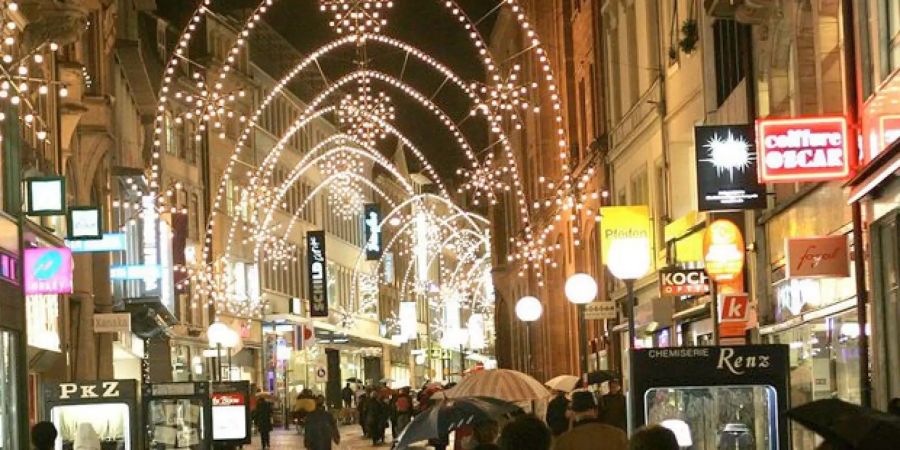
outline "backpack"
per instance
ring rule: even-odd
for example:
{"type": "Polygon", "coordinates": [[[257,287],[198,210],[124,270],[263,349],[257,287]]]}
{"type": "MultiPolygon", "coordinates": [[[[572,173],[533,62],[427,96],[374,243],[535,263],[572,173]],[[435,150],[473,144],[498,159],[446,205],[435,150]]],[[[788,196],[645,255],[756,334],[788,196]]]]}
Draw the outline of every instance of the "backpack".
{"type": "Polygon", "coordinates": [[[411,404],[409,396],[400,396],[396,401],[396,408],[398,412],[407,412],[411,410],[411,404]]]}

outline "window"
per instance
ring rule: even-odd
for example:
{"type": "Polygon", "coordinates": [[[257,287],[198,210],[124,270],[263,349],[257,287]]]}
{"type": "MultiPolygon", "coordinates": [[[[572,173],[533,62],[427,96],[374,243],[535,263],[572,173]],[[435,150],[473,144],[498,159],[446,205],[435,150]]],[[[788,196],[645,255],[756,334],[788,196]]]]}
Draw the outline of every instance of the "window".
{"type": "Polygon", "coordinates": [[[745,77],[749,68],[748,63],[750,56],[744,54],[750,41],[750,26],[730,19],[717,19],[713,25],[713,34],[715,55],[716,91],[717,105],[720,106],[724,103],[731,93],[745,77]]]}
{"type": "Polygon", "coordinates": [[[178,136],[176,130],[175,122],[171,114],[167,113],[165,117],[166,152],[171,155],[177,155],[178,143],[178,136]]]}
{"type": "Polygon", "coordinates": [[[649,205],[649,196],[648,179],[646,167],[641,167],[632,177],[630,183],[631,205],[649,205]]]}
{"type": "Polygon", "coordinates": [[[900,67],[900,4],[895,0],[880,0],[880,21],[884,22],[881,28],[881,40],[883,44],[880,46],[882,50],[881,78],[886,79],[892,72],[900,67]]]}
{"type": "Polygon", "coordinates": [[[189,209],[189,214],[188,219],[189,223],[188,228],[188,236],[192,239],[198,239],[200,223],[203,219],[199,209],[199,196],[196,194],[191,194],[191,199],[189,209]]]}

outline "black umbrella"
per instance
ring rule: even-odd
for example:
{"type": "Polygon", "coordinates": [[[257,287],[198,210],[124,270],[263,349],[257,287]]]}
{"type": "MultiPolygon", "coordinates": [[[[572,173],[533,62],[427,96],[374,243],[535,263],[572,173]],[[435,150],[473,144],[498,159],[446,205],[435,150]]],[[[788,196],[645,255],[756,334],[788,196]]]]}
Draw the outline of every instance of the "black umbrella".
{"type": "Polygon", "coordinates": [[[472,397],[468,398],[449,399],[436,404],[418,415],[403,431],[399,437],[396,449],[402,450],[407,448],[414,443],[443,436],[460,427],[483,422],[516,412],[519,408],[511,403],[496,399],[484,397],[472,397]]]}
{"type": "Polygon", "coordinates": [[[615,372],[606,370],[598,370],[586,374],[586,384],[588,385],[601,384],[608,381],[613,380],[619,379],[619,375],[615,372]]]}
{"type": "Polygon", "coordinates": [[[359,384],[363,384],[364,382],[358,378],[354,377],[350,377],[352,378],[347,378],[346,381],[347,382],[359,384]]]}
{"type": "Polygon", "coordinates": [[[795,421],[812,431],[820,435],[830,443],[848,446],[853,449],[878,450],[887,450],[896,449],[900,438],[900,417],[863,407],[837,399],[825,399],[814,401],[788,410],[788,416],[795,421]]]}

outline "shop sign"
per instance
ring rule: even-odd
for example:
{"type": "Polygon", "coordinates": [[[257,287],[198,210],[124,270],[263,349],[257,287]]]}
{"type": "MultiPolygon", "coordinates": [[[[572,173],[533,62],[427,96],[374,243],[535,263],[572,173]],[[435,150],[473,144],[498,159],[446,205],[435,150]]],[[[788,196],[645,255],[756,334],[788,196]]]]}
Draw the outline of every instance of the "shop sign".
{"type": "Polygon", "coordinates": [[[118,265],[110,267],[110,279],[118,281],[134,281],[152,279],[160,279],[162,271],[160,265],[153,265],[137,264],[135,265],[118,265]]]}
{"type": "Polygon", "coordinates": [[[787,257],[786,274],[787,278],[846,277],[850,277],[849,264],[849,256],[847,235],[826,236],[801,238],[789,238],[786,243],[786,253],[787,257]]]}
{"type": "Polygon", "coordinates": [[[739,337],[745,335],[746,328],[749,317],[749,298],[747,294],[742,293],[740,294],[725,294],[719,296],[719,335],[722,337],[739,337]]]}
{"type": "Polygon", "coordinates": [[[586,320],[609,320],[616,319],[618,316],[617,306],[615,302],[593,302],[585,305],[584,315],[586,320]]]}
{"type": "Polygon", "coordinates": [[[129,380],[114,380],[110,381],[103,381],[80,383],[60,383],[56,392],[55,398],[59,400],[112,399],[122,398],[124,392],[132,392],[135,388],[134,384],[129,384],[129,380]],[[131,389],[122,389],[127,387],[131,389]]]}
{"type": "Polygon", "coordinates": [[[695,126],[695,150],[697,169],[698,207],[700,211],[747,209],[760,209],[766,207],[766,186],[759,184],[757,172],[757,157],[753,136],[753,127],[748,125],[695,126]]]}
{"type": "Polygon", "coordinates": [[[103,238],[101,209],[98,207],[84,206],[70,208],[67,215],[68,240],[98,240],[103,238]]]}
{"type": "Polygon", "coordinates": [[[131,315],[127,313],[117,313],[115,314],[94,314],[93,319],[93,327],[95,333],[110,333],[131,332],[131,315]]]}
{"type": "Polygon", "coordinates": [[[59,295],[29,295],[25,297],[26,310],[27,344],[32,347],[57,352],[61,351],[60,343],[61,343],[59,328],[59,295]]]}
{"type": "Polygon", "coordinates": [[[849,176],[851,165],[848,146],[847,120],[843,117],[817,117],[819,118],[763,119],[757,121],[759,151],[762,162],[759,166],[759,181],[765,183],[788,183],[818,181],[843,180],[849,176]]]}
{"type": "Polygon", "coordinates": [[[365,251],[367,260],[378,260],[382,254],[382,230],[381,223],[382,219],[380,211],[379,205],[373,203],[365,204],[364,211],[365,251]]]}
{"type": "Polygon", "coordinates": [[[65,240],[66,246],[70,248],[73,253],[104,252],[113,252],[126,250],[126,237],[125,233],[104,233],[100,239],[84,240],[65,240]]]}
{"type": "Polygon", "coordinates": [[[709,292],[709,279],[704,269],[688,269],[668,268],[659,271],[659,287],[661,296],[673,296],[702,295],[709,292]]]}
{"type": "Polygon", "coordinates": [[[25,179],[28,202],[28,215],[37,216],[55,216],[65,214],[66,205],[65,198],[65,177],[33,177],[25,179]]]}
{"type": "Polygon", "coordinates": [[[744,264],[745,252],[744,240],[741,231],[732,221],[720,219],[713,222],[707,227],[704,237],[704,256],[705,270],[712,280],[720,282],[736,280],[742,272],[744,264]]]}
{"type": "Polygon", "coordinates": [[[638,248],[645,249],[647,258],[652,258],[650,253],[651,229],[648,206],[643,205],[638,206],[617,206],[600,208],[601,220],[601,238],[602,262],[607,265],[613,257],[620,256],[621,251],[638,248]]]}
{"type": "MultiPolygon", "coordinates": [[[[158,249],[159,223],[155,197],[151,195],[141,197],[143,211],[142,218],[142,244],[143,264],[148,267],[159,267],[160,258],[158,249]]],[[[146,276],[143,278],[144,286],[147,291],[155,291],[159,286],[160,277],[158,271],[155,275],[152,271],[148,271],[146,276]]]]}
{"type": "Polygon", "coordinates": [[[212,433],[213,440],[218,441],[238,441],[248,438],[245,425],[248,419],[247,414],[248,404],[245,392],[217,392],[212,394],[211,398],[212,402],[212,412],[211,412],[213,428],[212,433]]]}
{"type": "Polygon", "coordinates": [[[328,371],[326,367],[321,365],[315,368],[315,374],[318,382],[326,382],[328,379],[328,371]]]}
{"type": "Polygon", "coordinates": [[[327,317],[329,313],[327,282],[327,270],[325,240],[325,232],[321,230],[317,231],[311,231],[307,233],[307,256],[309,280],[310,317],[327,317]]]}
{"type": "Polygon", "coordinates": [[[24,262],[24,271],[25,295],[48,294],[69,294],[73,292],[73,263],[71,250],[67,248],[31,248],[25,249],[24,262]]]}
{"type": "Polygon", "coordinates": [[[400,334],[401,338],[405,341],[417,338],[417,313],[416,302],[401,302],[399,308],[400,334]]]}
{"type": "Polygon", "coordinates": [[[880,140],[880,145],[879,150],[882,150],[886,148],[900,137],[900,115],[884,115],[879,118],[880,134],[879,132],[880,140]]]}

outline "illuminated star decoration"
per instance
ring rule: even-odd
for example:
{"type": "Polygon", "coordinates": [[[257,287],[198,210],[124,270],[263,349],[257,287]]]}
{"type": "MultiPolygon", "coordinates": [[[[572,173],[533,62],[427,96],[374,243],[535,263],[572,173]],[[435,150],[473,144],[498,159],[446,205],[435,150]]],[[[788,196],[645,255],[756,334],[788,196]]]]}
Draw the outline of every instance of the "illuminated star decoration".
{"type": "Polygon", "coordinates": [[[737,137],[729,130],[724,138],[717,133],[710,138],[704,146],[708,152],[708,158],[700,160],[713,165],[716,169],[718,177],[724,172],[727,172],[731,181],[733,181],[735,171],[743,173],[755,159],[755,155],[751,152],[751,145],[742,137],[737,137]]]}
{"type": "Polygon", "coordinates": [[[369,32],[380,33],[382,28],[388,24],[382,13],[393,6],[393,2],[388,0],[320,0],[320,11],[333,13],[329,24],[338,34],[351,33],[361,35],[369,32]]]}

